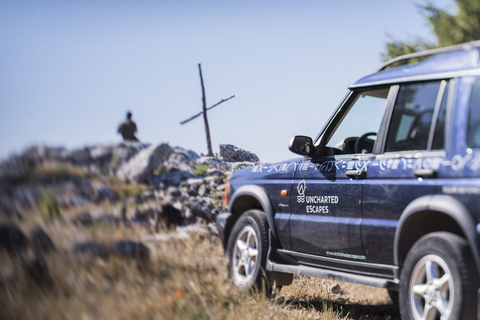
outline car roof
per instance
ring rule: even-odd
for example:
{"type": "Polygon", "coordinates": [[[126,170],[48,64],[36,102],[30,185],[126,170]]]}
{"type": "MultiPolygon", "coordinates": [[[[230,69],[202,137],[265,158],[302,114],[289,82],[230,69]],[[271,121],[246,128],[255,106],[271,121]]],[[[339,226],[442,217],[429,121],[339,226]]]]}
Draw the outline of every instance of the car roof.
{"type": "Polygon", "coordinates": [[[460,75],[480,75],[480,41],[474,41],[458,45],[430,50],[402,56],[398,57],[387,62],[376,72],[360,79],[349,87],[353,89],[359,87],[412,81],[427,80],[459,76],[460,75]],[[420,61],[410,64],[405,64],[413,59],[424,59],[420,61]],[[397,67],[387,68],[400,63],[404,64],[397,67]]]}

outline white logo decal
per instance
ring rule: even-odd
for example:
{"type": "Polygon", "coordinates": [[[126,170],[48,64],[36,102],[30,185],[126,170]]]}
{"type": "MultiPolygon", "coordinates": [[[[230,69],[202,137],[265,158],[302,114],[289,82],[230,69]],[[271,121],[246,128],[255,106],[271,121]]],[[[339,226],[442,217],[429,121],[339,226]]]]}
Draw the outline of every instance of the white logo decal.
{"type": "Polygon", "coordinates": [[[298,195],[297,198],[297,202],[300,203],[304,203],[305,201],[305,195],[306,185],[305,180],[302,180],[302,181],[298,183],[297,188],[298,195]]]}

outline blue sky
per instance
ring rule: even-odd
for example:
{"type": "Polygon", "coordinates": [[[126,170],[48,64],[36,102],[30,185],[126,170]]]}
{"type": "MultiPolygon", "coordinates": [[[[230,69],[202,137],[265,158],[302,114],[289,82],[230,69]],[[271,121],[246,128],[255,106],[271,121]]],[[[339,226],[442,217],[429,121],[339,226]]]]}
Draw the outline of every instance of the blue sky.
{"type": "MultiPolygon", "coordinates": [[[[232,95],[237,97],[208,112],[214,152],[218,152],[218,144],[233,144],[256,153],[264,161],[274,161],[293,157],[287,147],[290,138],[298,134],[315,136],[347,92],[348,86],[364,75],[373,72],[381,63],[381,55],[390,36],[404,40],[420,37],[433,39],[431,32],[413,0],[313,1],[302,0],[230,1],[134,0],[100,1],[14,1],[0,0],[0,160],[38,143],[72,149],[87,145],[121,142],[121,138],[115,130],[130,109],[139,128],[138,137],[143,142],[157,144],[165,142],[201,153],[208,152],[202,118],[180,126],[181,121],[201,111],[201,90],[197,64],[202,64],[208,106],[232,95]]],[[[452,1],[442,0],[442,4],[451,5],[452,1]]]]}

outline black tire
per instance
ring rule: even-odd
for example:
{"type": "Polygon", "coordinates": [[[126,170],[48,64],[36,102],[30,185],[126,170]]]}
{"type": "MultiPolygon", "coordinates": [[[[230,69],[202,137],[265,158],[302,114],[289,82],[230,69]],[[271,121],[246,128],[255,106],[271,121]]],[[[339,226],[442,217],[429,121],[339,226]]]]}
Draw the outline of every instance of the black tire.
{"type": "Polygon", "coordinates": [[[227,253],[229,260],[228,271],[233,282],[236,286],[247,289],[257,288],[261,289],[265,289],[265,292],[270,292],[270,287],[268,283],[265,270],[268,250],[268,224],[266,216],[264,212],[257,210],[249,210],[241,216],[235,224],[229,236],[227,247],[227,253]]]}
{"type": "Polygon", "coordinates": [[[476,319],[477,299],[477,293],[479,286],[479,279],[467,241],[459,236],[446,232],[436,232],[427,235],[418,240],[411,249],[406,258],[401,272],[399,301],[401,317],[405,320],[410,319],[414,320],[421,319],[448,319],[452,320],[471,319],[476,319]]]}

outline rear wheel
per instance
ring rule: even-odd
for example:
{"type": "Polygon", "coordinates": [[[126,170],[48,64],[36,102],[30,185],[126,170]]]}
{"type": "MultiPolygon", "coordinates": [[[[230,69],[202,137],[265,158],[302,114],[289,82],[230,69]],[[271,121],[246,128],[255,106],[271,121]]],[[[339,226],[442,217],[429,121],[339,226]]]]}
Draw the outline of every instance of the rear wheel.
{"type": "Polygon", "coordinates": [[[400,295],[400,308],[402,319],[426,320],[441,319],[476,319],[476,299],[479,281],[474,262],[466,240],[456,235],[445,232],[437,232],[425,236],[416,242],[408,254],[401,272],[400,295]]]}
{"type": "Polygon", "coordinates": [[[268,291],[267,279],[265,271],[268,248],[268,225],[265,213],[258,210],[249,210],[239,218],[230,234],[227,246],[227,253],[229,260],[229,273],[235,285],[244,288],[251,288],[255,287],[260,288],[264,287],[268,291]]]}

